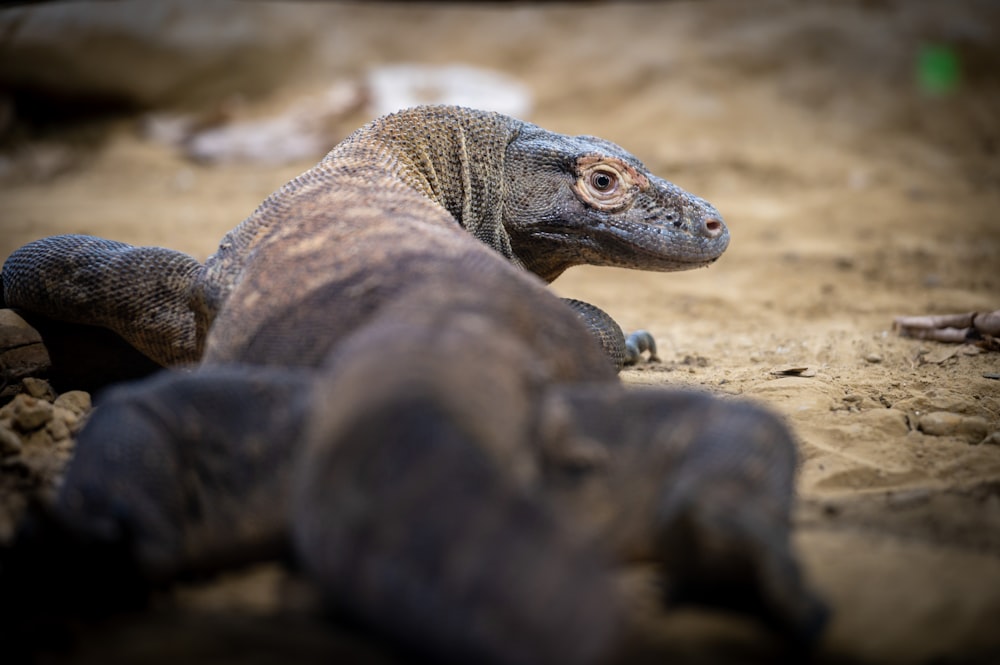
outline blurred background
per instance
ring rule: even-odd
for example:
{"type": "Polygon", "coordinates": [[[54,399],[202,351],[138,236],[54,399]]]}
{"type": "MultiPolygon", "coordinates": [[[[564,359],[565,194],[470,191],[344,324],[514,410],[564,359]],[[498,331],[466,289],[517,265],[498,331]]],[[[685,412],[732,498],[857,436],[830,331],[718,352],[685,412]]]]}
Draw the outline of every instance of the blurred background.
{"type": "MultiPolygon", "coordinates": [[[[809,574],[835,610],[818,662],[1000,662],[1000,434],[1000,360],[973,347],[945,347],[896,337],[890,329],[894,315],[997,309],[1000,299],[1000,3],[989,0],[805,0],[529,3],[383,3],[108,0],[30,3],[0,9],[0,260],[29,240],[59,233],[89,233],[137,244],[169,246],[202,258],[267,195],[310,166],[350,131],[380,113],[414,103],[444,101],[500,110],[563,133],[596,134],[625,146],[660,175],[716,204],[730,226],[733,244],[717,265],[691,273],[655,274],[592,268],[574,268],[553,285],[559,293],[595,302],[629,329],[649,328],[660,341],[662,362],[623,373],[629,383],[681,385],[759,400],[786,415],[800,437],[802,453],[798,541],[809,574]],[[947,412],[986,424],[929,435],[918,423],[927,412],[947,412]]],[[[272,569],[225,582],[183,589],[167,605],[186,610],[165,620],[108,628],[84,660],[214,654],[222,638],[254,652],[307,659],[341,653],[344,637],[282,615],[286,580],[272,569]],[[223,638],[192,637],[191,624],[208,626],[223,638]]],[[[637,642],[652,660],[770,662],[776,646],[752,626],[693,614],[665,615],[637,599],[637,642]]]]}

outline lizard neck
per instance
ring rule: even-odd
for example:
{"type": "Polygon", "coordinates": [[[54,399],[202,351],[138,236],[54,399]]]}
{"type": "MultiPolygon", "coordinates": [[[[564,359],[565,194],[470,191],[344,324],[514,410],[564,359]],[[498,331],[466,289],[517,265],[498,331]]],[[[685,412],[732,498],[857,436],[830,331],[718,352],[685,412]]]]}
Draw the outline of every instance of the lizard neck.
{"type": "Polygon", "coordinates": [[[494,113],[451,107],[430,107],[411,108],[379,119],[354,133],[327,157],[342,159],[345,151],[362,151],[376,158],[405,184],[415,189],[447,210],[456,222],[481,241],[515,263],[519,263],[512,249],[510,237],[502,222],[505,189],[504,158],[506,147],[517,134],[517,121],[494,113]]]}
{"type": "Polygon", "coordinates": [[[530,234],[519,234],[515,232],[510,235],[511,247],[517,258],[517,263],[530,272],[536,275],[547,283],[551,283],[567,269],[587,262],[580,249],[572,243],[568,243],[563,239],[549,239],[530,234]]]}

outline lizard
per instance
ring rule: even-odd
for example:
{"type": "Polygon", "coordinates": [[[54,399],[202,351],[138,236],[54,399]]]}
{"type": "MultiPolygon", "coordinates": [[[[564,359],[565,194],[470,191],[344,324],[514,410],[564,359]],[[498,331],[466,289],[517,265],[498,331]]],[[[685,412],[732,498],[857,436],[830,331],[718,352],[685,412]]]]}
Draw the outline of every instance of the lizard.
{"type": "MultiPolygon", "coordinates": [[[[442,232],[466,231],[517,265],[550,283],[572,265],[591,264],[664,271],[688,269],[712,264],[729,245],[729,231],[713,205],[652,174],[637,158],[613,143],[592,136],[565,136],[501,114],[447,106],[416,107],[374,120],[342,141],[319,164],[282,187],[223,239],[217,251],[202,265],[189,255],[164,248],[142,247],[81,235],[56,236],[35,241],[15,251],[4,263],[2,299],[5,305],[61,321],[107,327],[161,366],[247,357],[246,344],[261,321],[274,314],[279,302],[296,300],[316,279],[332,279],[337,269],[335,249],[308,268],[291,258],[284,267],[258,268],[279,255],[294,257],[296,243],[330,243],[340,227],[304,211],[336,206],[340,188],[380,189],[379,196],[392,197],[396,191],[417,192],[411,213],[442,232]],[[302,277],[300,285],[270,277],[282,269],[302,277]],[[264,304],[247,304],[247,299],[260,299],[264,304]],[[268,297],[280,290],[283,298],[268,297]]],[[[616,363],[622,363],[626,352],[607,316],[580,302],[582,313],[597,316],[592,328],[602,338],[616,363]]],[[[317,346],[312,354],[255,355],[254,362],[313,364],[325,351],[317,346]]]]}
{"type": "MultiPolygon", "coordinates": [[[[464,162],[401,156],[393,131],[430,118],[430,136],[449,113],[496,119],[493,115],[443,109],[424,109],[382,119],[333,150],[320,166],[288,184],[224,239],[217,254],[203,266],[170,252],[138,251],[93,239],[61,238],[21,255],[3,277],[8,304],[31,290],[26,261],[63,242],[110,254],[129,278],[140,263],[147,288],[130,293],[165,298],[171,334],[144,320],[130,342],[166,364],[201,358],[194,373],[167,372],[111,392],[82,432],[55,507],[55,520],[77,539],[124,547],[142,579],[169,580],[190,570],[212,570],[289,550],[335,606],[403,644],[436,658],[497,662],[593,662],[615,643],[622,612],[608,562],[638,552],[661,563],[673,597],[743,607],[794,637],[815,637],[824,611],[805,586],[788,542],[796,447],[787,429],[766,410],[704,396],[658,390],[640,394],[623,389],[602,347],[578,315],[545,287],[558,268],[537,269],[545,255],[523,249],[509,232],[510,253],[473,223],[457,224],[440,183],[472,183],[464,162]],[[611,513],[589,527],[595,483],[611,513]]],[[[630,165],[616,148],[588,139],[584,157],[560,157],[560,181],[579,202],[593,170],[595,144],[615,168],[630,165]]],[[[33,562],[30,536],[14,547],[1,584],[17,586],[18,555],[33,562]]],[[[77,290],[116,280],[105,261],[77,290]]],[[[721,246],[700,231],[693,243],[714,247],[687,264],[708,263],[721,246]]],[[[619,212],[598,214],[612,244],[623,242],[612,223],[619,212]]],[[[682,206],[666,227],[683,230],[696,215],[682,206]]],[[[503,201],[480,207],[493,213],[520,208],[503,201]]],[[[644,190],[631,181],[621,195],[636,197],[644,190]]],[[[47,281],[46,297],[67,295],[47,281]]],[[[658,267],[678,268],[675,258],[663,258],[658,267]]],[[[76,260],[70,273],[87,270],[87,261],[76,260]]],[[[58,274],[66,255],[52,258],[58,274]]],[[[538,233],[553,235],[551,219],[538,233]]]]}

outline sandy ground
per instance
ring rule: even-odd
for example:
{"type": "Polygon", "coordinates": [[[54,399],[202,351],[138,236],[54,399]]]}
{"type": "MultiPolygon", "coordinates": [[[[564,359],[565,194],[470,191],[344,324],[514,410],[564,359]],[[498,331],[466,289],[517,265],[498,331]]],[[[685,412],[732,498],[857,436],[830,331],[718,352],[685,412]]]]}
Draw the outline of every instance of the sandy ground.
{"type": "MultiPolygon", "coordinates": [[[[647,328],[660,340],[662,363],[623,372],[627,383],[684,386],[761,401],[785,415],[802,441],[796,540],[808,575],[835,612],[820,649],[819,662],[1000,663],[1000,447],[959,435],[930,436],[918,428],[922,414],[939,411],[984,418],[987,434],[1000,431],[1000,380],[1000,354],[948,347],[896,337],[890,326],[894,315],[1000,308],[1000,34],[1000,14],[986,2],[732,2],[552,6],[359,6],[312,8],[324,37],[321,57],[263,103],[293,97],[331,77],[356,76],[375,63],[467,63],[498,69],[528,85],[536,99],[530,121],[560,132],[596,134],[623,144],[663,176],[715,203],[731,228],[732,242],[727,254],[709,269],[677,275],[574,268],[553,284],[558,293],[592,301],[614,315],[626,329],[647,328]],[[950,44],[963,59],[961,85],[950,95],[928,95],[915,84],[917,53],[932,42],[950,44]],[[807,368],[803,376],[776,376],[787,368],[807,368]]],[[[0,184],[0,257],[33,238],[70,231],[175,248],[205,258],[221,236],[278,186],[310,165],[205,167],[185,161],[169,148],[140,139],[131,120],[121,120],[76,168],[44,181],[16,179],[0,184]]],[[[178,595],[219,638],[191,641],[191,653],[218,660],[223,638],[264,659],[290,653],[301,661],[349,648],[311,623],[266,623],[263,600],[283,583],[265,569],[247,583],[190,589],[178,595]]],[[[637,600],[637,648],[650,663],[671,656],[683,662],[770,662],[775,646],[752,624],[692,613],[664,615],[637,600]]],[[[193,615],[166,613],[166,618],[105,628],[82,658],[129,660],[184,635],[193,615]]]]}

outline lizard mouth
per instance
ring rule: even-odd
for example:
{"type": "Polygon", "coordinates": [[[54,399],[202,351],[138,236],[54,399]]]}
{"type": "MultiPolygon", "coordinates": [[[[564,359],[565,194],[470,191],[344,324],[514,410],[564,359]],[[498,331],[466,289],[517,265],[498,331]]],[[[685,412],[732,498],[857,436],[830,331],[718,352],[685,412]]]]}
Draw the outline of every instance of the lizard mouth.
{"type": "Polygon", "coordinates": [[[692,269],[712,264],[724,253],[729,243],[729,232],[722,220],[715,217],[707,217],[692,223],[678,224],[607,224],[595,229],[592,238],[598,254],[622,259],[618,262],[607,264],[655,271],[676,271],[692,269]]]}
{"type": "Polygon", "coordinates": [[[536,242],[545,241],[553,246],[574,246],[574,259],[569,265],[585,264],[662,272],[685,271],[708,266],[718,260],[728,246],[729,238],[728,232],[724,231],[712,239],[700,239],[668,232],[663,225],[624,228],[616,226],[591,227],[586,233],[571,232],[564,228],[556,229],[536,230],[533,236],[536,242]]]}

